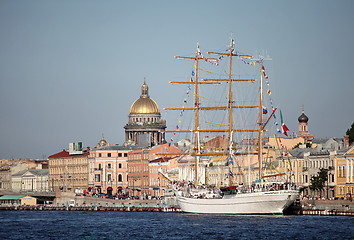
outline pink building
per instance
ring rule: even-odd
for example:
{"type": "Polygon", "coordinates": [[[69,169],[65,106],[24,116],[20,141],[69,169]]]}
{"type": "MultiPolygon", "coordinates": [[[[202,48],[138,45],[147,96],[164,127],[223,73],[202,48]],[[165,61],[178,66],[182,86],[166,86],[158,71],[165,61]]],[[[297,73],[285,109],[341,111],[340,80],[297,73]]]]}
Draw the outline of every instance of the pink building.
{"type": "Polygon", "coordinates": [[[166,171],[177,167],[176,156],[165,156],[159,154],[168,153],[180,153],[181,150],[169,144],[163,144],[150,148],[152,149],[142,149],[133,151],[128,154],[128,188],[130,189],[129,194],[132,196],[144,196],[148,195],[157,196],[163,196],[163,188],[167,186],[167,182],[161,176],[158,172],[159,171],[166,173],[166,171]]]}
{"type": "Polygon", "coordinates": [[[127,165],[128,153],[132,151],[138,147],[132,146],[121,146],[115,145],[111,146],[106,143],[104,139],[102,139],[97,147],[90,152],[89,161],[89,191],[92,193],[103,193],[115,195],[118,194],[118,195],[125,194],[128,186],[128,171],[127,165]]]}

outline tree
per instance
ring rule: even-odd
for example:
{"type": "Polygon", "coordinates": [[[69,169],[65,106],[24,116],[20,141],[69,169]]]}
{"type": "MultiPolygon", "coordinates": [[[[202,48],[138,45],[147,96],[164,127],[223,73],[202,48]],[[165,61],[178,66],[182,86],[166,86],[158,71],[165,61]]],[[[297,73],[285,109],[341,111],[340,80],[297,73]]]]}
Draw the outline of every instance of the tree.
{"type": "Polygon", "coordinates": [[[325,187],[328,179],[328,169],[321,168],[318,173],[317,176],[312,176],[310,180],[310,184],[309,188],[314,191],[319,191],[321,196],[321,193],[325,187]]]}
{"type": "Polygon", "coordinates": [[[353,122],[350,129],[347,130],[346,135],[350,136],[349,137],[349,143],[350,145],[353,141],[354,143],[354,122],[353,122]]]}

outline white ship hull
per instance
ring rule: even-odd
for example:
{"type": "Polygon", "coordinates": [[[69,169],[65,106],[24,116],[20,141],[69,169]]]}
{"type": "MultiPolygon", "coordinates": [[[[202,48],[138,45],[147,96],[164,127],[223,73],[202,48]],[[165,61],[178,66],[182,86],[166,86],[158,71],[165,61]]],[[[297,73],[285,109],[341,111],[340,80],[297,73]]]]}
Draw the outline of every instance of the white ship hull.
{"type": "Polygon", "coordinates": [[[283,210],[290,206],[295,200],[299,192],[295,190],[281,190],[279,191],[258,192],[248,193],[244,193],[232,195],[226,195],[222,198],[216,199],[218,198],[203,199],[182,197],[181,195],[177,195],[177,200],[180,207],[183,212],[193,213],[214,214],[234,214],[241,215],[245,214],[249,215],[272,214],[283,214],[283,210]]]}

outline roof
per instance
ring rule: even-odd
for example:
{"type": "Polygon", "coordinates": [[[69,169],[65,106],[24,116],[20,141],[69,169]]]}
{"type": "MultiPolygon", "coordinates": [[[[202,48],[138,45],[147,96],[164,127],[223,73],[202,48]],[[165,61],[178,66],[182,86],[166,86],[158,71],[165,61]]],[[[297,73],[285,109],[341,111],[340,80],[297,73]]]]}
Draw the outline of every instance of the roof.
{"type": "Polygon", "coordinates": [[[28,195],[5,195],[1,197],[0,196],[0,200],[17,200],[22,198],[28,195]]]}
{"type": "Polygon", "coordinates": [[[149,161],[150,163],[159,162],[167,162],[172,159],[174,158],[161,158],[163,157],[155,159],[149,161]]]}
{"type": "Polygon", "coordinates": [[[48,159],[53,158],[59,158],[72,157],[87,156],[89,155],[89,152],[88,151],[83,153],[84,154],[75,154],[71,155],[70,156],[69,151],[64,150],[60,152],[52,155],[48,157],[48,159]]]}
{"type": "Polygon", "coordinates": [[[138,148],[138,146],[126,146],[114,145],[112,146],[105,146],[95,149],[91,150],[93,151],[102,150],[124,150],[128,151],[130,150],[134,150],[138,148]]]}
{"type": "Polygon", "coordinates": [[[21,176],[29,170],[27,169],[25,170],[23,170],[16,173],[12,175],[13,177],[20,176],[21,176]]]}
{"type": "Polygon", "coordinates": [[[29,169],[28,171],[33,174],[36,175],[44,175],[49,173],[49,169],[29,169]]]}
{"type": "Polygon", "coordinates": [[[130,109],[130,113],[133,114],[151,114],[149,113],[155,114],[159,114],[160,112],[159,108],[157,104],[154,100],[149,97],[148,90],[148,86],[145,81],[141,87],[141,93],[142,91],[140,98],[135,101],[131,106],[130,109]]]}
{"type": "Polygon", "coordinates": [[[327,142],[329,139],[330,138],[315,138],[311,141],[314,143],[319,144],[323,143],[322,144],[327,142]]]}
{"type": "Polygon", "coordinates": [[[25,170],[24,170],[12,175],[12,176],[16,177],[14,176],[21,176],[28,172],[29,172],[34,175],[36,176],[47,175],[48,175],[49,171],[49,169],[27,169],[25,170]]]}
{"type": "Polygon", "coordinates": [[[289,150],[289,152],[293,157],[298,158],[302,158],[304,157],[304,153],[309,152],[312,150],[308,148],[301,149],[303,148],[296,148],[292,150],[289,150]]]}

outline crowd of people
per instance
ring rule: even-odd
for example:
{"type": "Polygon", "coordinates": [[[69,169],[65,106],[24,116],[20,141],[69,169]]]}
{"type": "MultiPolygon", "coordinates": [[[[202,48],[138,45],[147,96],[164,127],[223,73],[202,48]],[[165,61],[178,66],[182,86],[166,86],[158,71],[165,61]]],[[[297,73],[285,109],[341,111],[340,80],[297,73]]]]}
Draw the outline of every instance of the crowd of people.
{"type": "Polygon", "coordinates": [[[250,186],[246,186],[242,183],[236,186],[219,188],[214,185],[208,185],[204,184],[196,186],[193,182],[189,181],[188,182],[184,181],[174,181],[173,184],[174,190],[180,192],[178,193],[185,197],[198,198],[222,198],[223,195],[228,194],[234,194],[252,192],[269,191],[288,190],[292,190],[296,189],[296,185],[288,183],[280,183],[276,182],[259,184],[260,183],[255,183],[250,186]]]}

